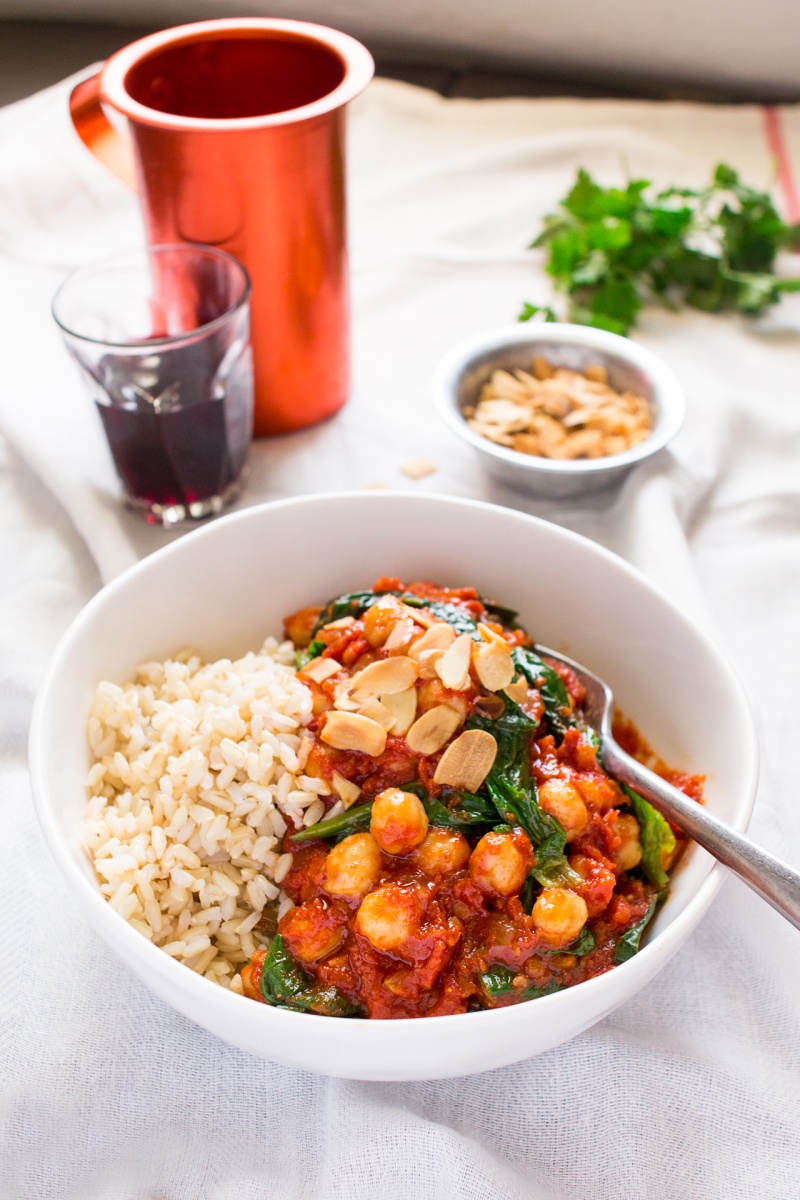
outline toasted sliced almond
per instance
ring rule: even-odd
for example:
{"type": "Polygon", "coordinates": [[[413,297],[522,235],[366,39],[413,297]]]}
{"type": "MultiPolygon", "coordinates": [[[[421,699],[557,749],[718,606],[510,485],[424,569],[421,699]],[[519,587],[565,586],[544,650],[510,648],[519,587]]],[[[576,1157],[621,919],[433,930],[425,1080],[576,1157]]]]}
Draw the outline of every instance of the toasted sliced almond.
{"type": "Polygon", "coordinates": [[[415,634],[416,627],[414,621],[410,618],[404,617],[395,624],[386,641],[383,648],[388,651],[398,649],[406,646],[411,641],[415,634]]]}
{"type": "Polygon", "coordinates": [[[357,712],[362,702],[353,700],[349,694],[350,683],[347,681],[338,685],[335,692],[334,701],[334,707],[338,710],[346,712],[357,712]]]}
{"type": "Polygon", "coordinates": [[[443,658],[446,651],[442,649],[431,649],[423,652],[420,656],[420,678],[427,680],[437,679],[436,668],[440,660],[443,658]]]}
{"type": "Polygon", "coordinates": [[[490,694],[477,697],[474,703],[474,711],[480,715],[488,717],[493,720],[497,719],[505,713],[506,707],[504,699],[500,696],[496,694],[490,694]]]}
{"type": "Polygon", "coordinates": [[[332,711],[328,713],[325,725],[320,735],[322,741],[337,749],[357,751],[375,757],[379,756],[385,748],[387,733],[382,726],[370,718],[356,713],[332,711]]]}
{"type": "Polygon", "coordinates": [[[419,663],[410,657],[397,655],[371,663],[352,678],[349,688],[349,695],[353,700],[362,701],[383,693],[392,694],[404,691],[413,685],[419,675],[419,663]]]}
{"type": "Polygon", "coordinates": [[[357,785],[344,777],[339,772],[334,771],[332,777],[332,782],[333,788],[340,798],[340,801],[344,809],[350,808],[360,796],[361,792],[361,788],[357,785]]]}
{"type": "Polygon", "coordinates": [[[529,686],[527,682],[523,677],[503,689],[505,694],[516,704],[521,705],[527,700],[529,691],[529,686]]]}
{"type": "Polygon", "coordinates": [[[461,713],[449,705],[441,704],[430,709],[417,719],[410,728],[406,737],[406,741],[410,749],[416,753],[430,755],[441,749],[460,725],[463,719],[461,713]]]}
{"type": "Polygon", "coordinates": [[[419,661],[420,657],[424,652],[435,649],[446,651],[456,639],[456,633],[452,626],[445,622],[437,621],[418,639],[412,645],[409,651],[409,656],[419,661]]]}
{"type": "Polygon", "coordinates": [[[437,766],[434,778],[435,783],[463,789],[475,793],[485,780],[493,765],[497,754],[497,742],[491,734],[482,730],[469,730],[464,732],[448,747],[437,766]]]}
{"type": "Polygon", "coordinates": [[[391,731],[395,735],[404,736],[410,728],[415,718],[417,705],[417,689],[412,686],[407,691],[381,696],[381,703],[395,718],[391,731]]]}
{"type": "Polygon", "coordinates": [[[456,638],[440,660],[436,664],[436,671],[444,686],[451,690],[459,691],[463,690],[468,686],[470,678],[469,672],[472,646],[472,640],[469,634],[462,634],[456,638]]]}
{"type": "Polygon", "coordinates": [[[495,642],[475,646],[473,657],[476,673],[483,687],[492,692],[497,692],[511,684],[515,671],[514,664],[509,651],[495,642]]]}
{"type": "Polygon", "coordinates": [[[355,618],[351,616],[347,616],[328,623],[322,628],[325,630],[336,630],[346,628],[353,624],[355,620],[355,618]]]}
{"type": "Polygon", "coordinates": [[[369,697],[361,706],[358,711],[360,715],[366,716],[380,724],[388,733],[395,724],[395,718],[392,712],[376,697],[369,697]]]}
{"type": "Polygon", "coordinates": [[[487,623],[478,623],[478,630],[483,640],[487,642],[497,643],[506,649],[507,653],[511,653],[511,646],[502,635],[493,629],[487,623]]]}
{"type": "Polygon", "coordinates": [[[332,658],[317,657],[303,667],[299,675],[308,678],[317,683],[321,683],[342,669],[341,664],[336,660],[332,658]]]}
{"type": "Polygon", "coordinates": [[[402,607],[404,614],[414,620],[416,624],[427,629],[439,623],[438,619],[419,609],[403,604],[402,607]]]}

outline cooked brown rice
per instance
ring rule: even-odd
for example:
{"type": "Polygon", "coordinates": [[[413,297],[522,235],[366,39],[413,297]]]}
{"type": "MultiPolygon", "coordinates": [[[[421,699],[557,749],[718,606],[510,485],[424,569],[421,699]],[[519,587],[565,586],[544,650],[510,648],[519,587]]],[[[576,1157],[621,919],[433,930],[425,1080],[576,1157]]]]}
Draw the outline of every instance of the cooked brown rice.
{"type": "Polygon", "coordinates": [[[83,837],[106,899],[135,929],[169,954],[212,981],[240,990],[238,970],[264,941],[265,913],[276,916],[292,905],[279,888],[293,857],[280,851],[280,840],[288,826],[311,825],[322,817],[327,784],[303,773],[311,741],[302,734],[311,717],[312,695],[293,673],[294,646],[269,638],[257,654],[205,664],[189,649],[164,662],[142,663],[131,683],[99,683],[89,717],[88,737],[94,763],[87,778],[88,802],[83,837]]]}

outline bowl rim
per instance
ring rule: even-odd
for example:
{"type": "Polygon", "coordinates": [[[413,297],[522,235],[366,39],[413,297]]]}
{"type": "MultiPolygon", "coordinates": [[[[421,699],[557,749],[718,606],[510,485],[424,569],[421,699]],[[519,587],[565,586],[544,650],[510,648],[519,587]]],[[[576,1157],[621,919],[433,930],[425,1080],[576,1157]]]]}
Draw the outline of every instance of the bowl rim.
{"type": "Polygon", "coordinates": [[[686,403],[683,388],[674,372],[661,358],[640,344],[620,335],[601,329],[569,323],[519,323],[486,331],[461,341],[441,359],[433,374],[431,385],[433,403],[440,417],[453,431],[479,451],[511,466],[546,475],[575,476],[591,476],[631,466],[657,453],[678,433],[685,419],[686,403]],[[596,348],[638,367],[649,377],[653,390],[653,403],[658,410],[660,420],[650,435],[636,446],[621,453],[594,459],[557,460],[525,454],[492,442],[473,431],[462,415],[458,399],[458,386],[460,379],[476,358],[489,351],[541,341],[596,348]]]}
{"type": "MultiPolygon", "coordinates": [[[[110,906],[93,880],[81,870],[58,823],[56,806],[51,804],[47,784],[45,728],[46,708],[72,643],[114,597],[124,592],[131,580],[155,570],[164,559],[183,552],[184,546],[215,538],[232,525],[259,519],[262,512],[355,500],[378,504],[397,499],[499,513],[509,520],[544,527],[608,561],[667,606],[702,640],[741,705],[749,734],[745,758],[750,767],[742,794],[748,797],[730,824],[741,832],[747,828],[755,803],[759,764],[757,729],[748,696],[734,667],[705,629],[631,564],[602,545],[553,522],[514,509],[466,498],[421,492],[411,497],[401,490],[374,492],[354,490],[272,500],[227,514],[145,556],[99,590],[69,624],[53,654],[35,700],[28,743],[32,793],[36,814],[53,858],[84,904],[94,913],[95,926],[113,950],[120,939],[127,944],[130,958],[147,965],[147,973],[169,984],[172,993],[195,994],[198,1003],[229,1011],[234,1026],[242,1004],[253,1002],[195,973],[147,940],[110,906]]],[[[620,971],[640,971],[646,982],[646,968],[658,954],[667,958],[678,948],[704,914],[725,880],[725,868],[709,856],[708,872],[682,910],[630,960],[579,985],[537,999],[535,1011],[543,1017],[555,1007],[578,1003],[583,996],[594,1014],[581,1028],[608,1013],[622,1001],[614,998],[620,971]]],[[[457,1023],[464,1033],[488,1021],[524,1022],[527,1003],[496,1009],[438,1016],[436,1027],[443,1031],[457,1023]]],[[[348,1017],[348,1028],[357,1028],[360,1036],[380,1042],[405,1036],[406,1031],[419,1025],[419,1018],[398,1018],[388,1021],[348,1017]]],[[[295,1034],[314,1023],[319,1032],[330,1026],[330,1016],[265,1007],[277,1033],[295,1034]]],[[[278,1048],[274,1060],[286,1062],[278,1048]]]]}

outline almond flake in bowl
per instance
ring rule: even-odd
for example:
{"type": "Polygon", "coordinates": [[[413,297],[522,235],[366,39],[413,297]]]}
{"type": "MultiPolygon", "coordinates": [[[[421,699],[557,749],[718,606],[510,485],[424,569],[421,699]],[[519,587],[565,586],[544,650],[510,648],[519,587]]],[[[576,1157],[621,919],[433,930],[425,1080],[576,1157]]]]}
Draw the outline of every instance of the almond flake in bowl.
{"type": "Polygon", "coordinates": [[[605,365],[589,365],[582,372],[555,366],[544,357],[535,354],[530,371],[519,368],[509,371],[497,368],[482,388],[477,406],[465,408],[464,414],[471,428],[485,438],[525,454],[560,460],[602,457],[621,453],[638,445],[653,432],[650,405],[645,398],[630,390],[621,392],[610,386],[605,365]]]}
{"type": "Polygon", "coordinates": [[[577,497],[620,485],[639,464],[659,453],[679,431],[686,409],[681,385],[666,363],[636,341],[597,328],[561,323],[511,325],[471,337],[452,349],[439,364],[432,382],[433,400],[443,420],[461,440],[472,447],[485,470],[499,483],[552,499],[577,497]]]}
{"type": "Polygon", "coordinates": [[[269,638],[259,652],[205,664],[189,649],[165,661],[142,663],[133,680],[122,685],[101,681],[96,690],[87,727],[93,762],[87,780],[88,801],[82,837],[106,899],[138,932],[171,956],[224,987],[241,987],[237,970],[274,931],[275,918],[292,903],[281,894],[280,883],[291,865],[293,855],[280,853],[280,841],[287,829],[311,825],[322,817],[327,784],[302,774],[310,744],[302,732],[311,719],[312,696],[294,672],[294,646],[269,638]]]}

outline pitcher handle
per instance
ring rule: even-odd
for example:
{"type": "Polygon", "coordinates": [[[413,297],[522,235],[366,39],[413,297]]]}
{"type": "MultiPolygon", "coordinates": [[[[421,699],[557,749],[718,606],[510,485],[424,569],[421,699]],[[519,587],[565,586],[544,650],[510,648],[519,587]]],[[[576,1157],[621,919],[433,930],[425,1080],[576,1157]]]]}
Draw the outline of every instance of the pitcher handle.
{"type": "Polygon", "coordinates": [[[101,103],[100,78],[101,72],[97,71],[74,86],[70,96],[69,103],[70,113],[76,132],[86,147],[115,175],[130,188],[136,191],[136,174],[131,142],[116,130],[105,115],[101,103]]]}

